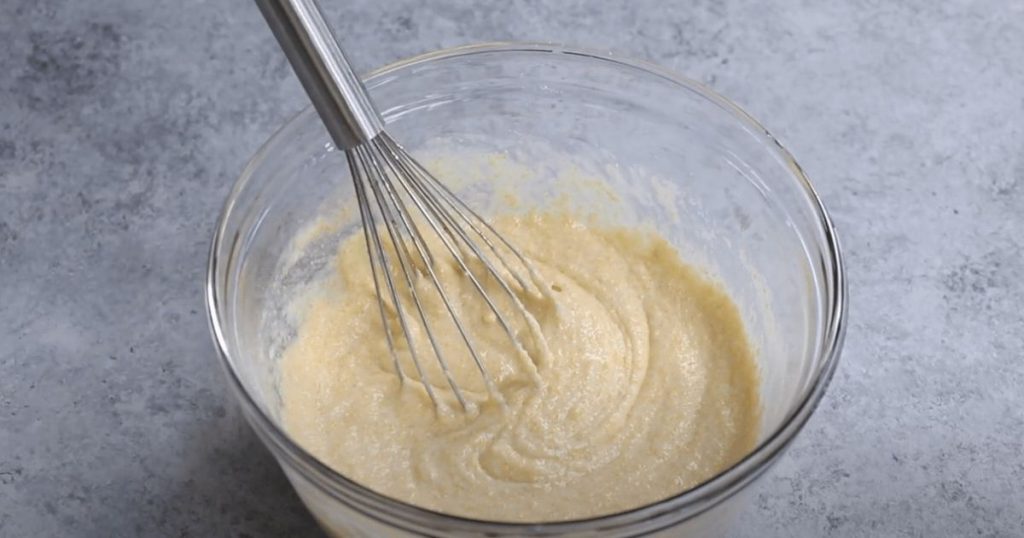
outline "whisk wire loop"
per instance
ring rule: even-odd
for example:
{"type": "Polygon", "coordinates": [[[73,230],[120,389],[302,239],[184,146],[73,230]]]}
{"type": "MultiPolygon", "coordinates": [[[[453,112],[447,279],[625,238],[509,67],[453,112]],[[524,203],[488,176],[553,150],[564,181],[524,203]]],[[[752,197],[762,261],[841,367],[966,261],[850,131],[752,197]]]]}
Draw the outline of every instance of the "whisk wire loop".
{"type": "Polygon", "coordinates": [[[485,277],[498,285],[521,320],[533,321],[513,287],[515,283],[523,293],[535,293],[541,289],[530,265],[500,234],[476,213],[466,214],[470,210],[385,132],[370,141],[345,151],[357,197],[380,315],[395,371],[403,385],[408,377],[404,372],[397,339],[404,338],[410,359],[431,401],[439,409],[446,407],[429,378],[423,361],[426,348],[418,349],[414,326],[420,328],[453,396],[465,412],[475,407],[453,376],[449,358],[438,337],[440,320],[429,317],[422,293],[428,290],[436,294],[491,397],[501,405],[506,404],[487,369],[473,335],[464,322],[438,270],[436,255],[430,245],[439,242],[449,254],[454,267],[471,285],[522,359],[531,360],[508,314],[491,296],[480,277],[485,277]],[[530,276],[524,278],[501,248],[508,249],[530,276]],[[397,319],[400,335],[394,335],[388,312],[397,319]],[[428,231],[437,241],[428,240],[428,231]]]}

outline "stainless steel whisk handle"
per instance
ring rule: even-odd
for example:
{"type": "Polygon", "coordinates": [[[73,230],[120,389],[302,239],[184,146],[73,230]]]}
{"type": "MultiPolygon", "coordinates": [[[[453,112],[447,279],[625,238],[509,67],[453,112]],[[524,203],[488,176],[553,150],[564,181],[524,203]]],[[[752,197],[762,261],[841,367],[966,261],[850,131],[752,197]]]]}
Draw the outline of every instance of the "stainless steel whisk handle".
{"type": "Polygon", "coordinates": [[[375,138],[384,129],[384,122],[372,102],[364,86],[349,64],[331,30],[325,21],[316,0],[255,0],[258,6],[337,146],[341,149],[349,149],[375,138]]]}

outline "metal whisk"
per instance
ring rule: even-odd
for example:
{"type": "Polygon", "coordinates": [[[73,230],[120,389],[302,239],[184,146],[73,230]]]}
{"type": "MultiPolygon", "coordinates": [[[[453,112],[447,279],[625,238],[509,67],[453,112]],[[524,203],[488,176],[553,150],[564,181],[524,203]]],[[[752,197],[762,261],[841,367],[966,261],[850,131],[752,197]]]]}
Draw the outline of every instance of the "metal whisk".
{"type": "Polygon", "coordinates": [[[501,300],[529,330],[537,327],[515,290],[546,297],[536,273],[527,259],[489,224],[432,175],[384,131],[384,122],[359,79],[354,73],[329,29],[315,0],[255,0],[258,5],[338,148],[345,150],[358,202],[380,314],[395,371],[403,382],[407,379],[396,350],[396,338],[405,338],[411,360],[433,404],[441,409],[442,403],[428,379],[422,360],[429,353],[438,361],[446,381],[463,410],[471,407],[452,375],[447,358],[440,345],[424,308],[423,287],[438,295],[492,397],[502,401],[474,343],[474,338],[458,315],[450,295],[435,272],[436,253],[429,246],[440,244],[488,307],[520,356],[528,358],[509,316],[485,290],[483,280],[493,279],[508,300],[501,300]],[[412,324],[423,328],[430,349],[415,349],[412,324]],[[398,328],[393,335],[388,322],[388,311],[396,315],[398,328]],[[430,282],[425,286],[416,286],[421,277],[430,282]]]}

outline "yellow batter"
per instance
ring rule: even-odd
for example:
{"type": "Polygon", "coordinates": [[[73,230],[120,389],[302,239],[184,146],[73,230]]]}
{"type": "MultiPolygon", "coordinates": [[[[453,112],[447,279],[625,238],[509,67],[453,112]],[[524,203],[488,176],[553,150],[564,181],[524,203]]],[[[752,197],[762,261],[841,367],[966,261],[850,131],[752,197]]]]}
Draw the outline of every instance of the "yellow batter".
{"type": "MultiPolygon", "coordinates": [[[[682,492],[729,466],[754,447],[759,426],[758,375],[737,309],[722,289],[685,264],[667,242],[652,234],[593,226],[560,214],[536,214],[496,221],[495,226],[532,260],[548,293],[514,289],[536,321],[534,326],[519,317],[512,323],[529,357],[517,354],[504,332],[448,257],[441,256],[438,270],[505,404],[500,406],[489,393],[437,297],[422,278],[416,282],[459,385],[467,389],[471,413],[460,412],[418,327],[413,339],[424,363],[434,366],[425,374],[451,411],[437,413],[413,368],[404,339],[398,338],[402,367],[409,379],[400,385],[387,346],[361,233],[342,243],[328,286],[308,303],[297,337],[280,364],[284,426],[304,447],[339,472],[379,492],[416,505],[450,514],[499,521],[554,521],[606,514],[633,508],[682,492]]],[[[492,297],[505,298],[494,281],[484,280],[492,297]]],[[[507,298],[498,307],[512,313],[507,298]]],[[[388,322],[398,331],[393,312],[388,322]]]]}

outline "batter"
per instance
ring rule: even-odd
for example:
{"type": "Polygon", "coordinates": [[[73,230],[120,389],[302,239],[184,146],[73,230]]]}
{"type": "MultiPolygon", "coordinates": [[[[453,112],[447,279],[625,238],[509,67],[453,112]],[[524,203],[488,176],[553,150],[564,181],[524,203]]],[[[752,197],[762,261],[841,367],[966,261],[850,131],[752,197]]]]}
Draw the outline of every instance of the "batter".
{"type": "MultiPolygon", "coordinates": [[[[494,225],[531,259],[546,290],[514,289],[536,322],[535,326],[516,316],[513,325],[527,354],[519,354],[469,283],[441,256],[439,271],[504,403],[491,396],[440,302],[422,278],[416,283],[425,307],[459,385],[467,390],[471,412],[461,411],[441,375],[421,329],[414,325],[414,348],[427,366],[426,375],[446,406],[437,412],[413,367],[403,337],[396,342],[407,381],[401,385],[386,344],[362,234],[357,234],[342,243],[328,285],[308,303],[296,338],[280,363],[284,426],[299,443],[336,471],[378,492],[418,506],[460,516],[510,522],[566,520],[613,513],[656,501],[693,487],[739,460],[754,447],[759,429],[758,375],[737,309],[722,289],[682,262],[674,248],[655,234],[589,225],[566,214],[537,214],[498,220],[494,225]]],[[[492,297],[503,298],[495,280],[483,280],[492,297]]],[[[514,312],[509,301],[498,301],[502,311],[514,312]]],[[[388,322],[398,331],[393,311],[388,322]]]]}

